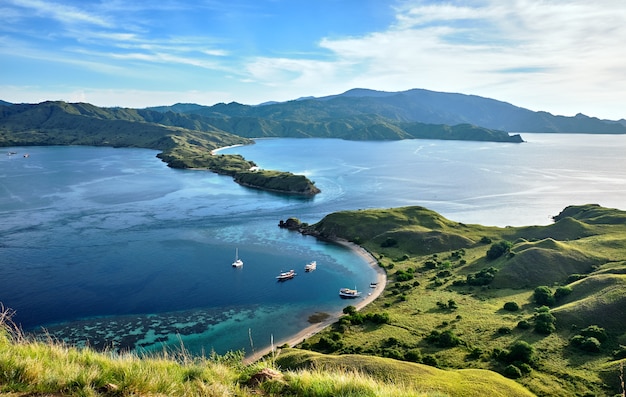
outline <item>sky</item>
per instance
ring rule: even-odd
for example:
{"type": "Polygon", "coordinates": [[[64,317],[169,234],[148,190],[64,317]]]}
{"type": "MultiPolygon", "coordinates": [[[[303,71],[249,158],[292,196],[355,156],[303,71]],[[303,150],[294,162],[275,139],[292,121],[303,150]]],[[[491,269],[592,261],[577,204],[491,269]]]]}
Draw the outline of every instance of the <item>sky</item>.
{"type": "Polygon", "coordinates": [[[0,99],[15,103],[35,103],[47,100],[91,103],[98,106],[144,107],[180,103],[212,104],[234,102],[250,104],[338,94],[357,87],[386,91],[402,91],[415,88],[483,96],[558,115],[572,116],[578,113],[611,120],[626,118],[626,0],[451,0],[170,0],[148,1],[118,0],[0,0],[0,99]]]}

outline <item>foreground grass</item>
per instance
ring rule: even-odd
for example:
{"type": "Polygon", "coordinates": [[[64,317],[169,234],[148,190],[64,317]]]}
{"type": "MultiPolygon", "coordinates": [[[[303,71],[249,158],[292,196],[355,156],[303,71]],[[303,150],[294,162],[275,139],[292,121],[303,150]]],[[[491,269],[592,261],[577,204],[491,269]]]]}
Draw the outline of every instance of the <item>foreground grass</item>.
{"type": "MultiPolygon", "coordinates": [[[[261,361],[250,365],[243,365],[241,354],[232,354],[204,358],[192,357],[183,352],[141,358],[133,353],[97,352],[91,349],[70,347],[54,341],[41,342],[27,339],[11,326],[5,311],[0,316],[0,394],[11,397],[38,396],[283,396],[406,396],[429,397],[456,396],[480,396],[486,389],[492,396],[530,396],[531,394],[513,382],[487,371],[470,373],[439,370],[418,364],[398,363],[393,360],[363,356],[358,361],[358,366],[347,363],[279,371],[280,367],[274,359],[261,361]]],[[[293,353],[285,352],[284,359],[292,362],[297,361],[293,353]]]]}

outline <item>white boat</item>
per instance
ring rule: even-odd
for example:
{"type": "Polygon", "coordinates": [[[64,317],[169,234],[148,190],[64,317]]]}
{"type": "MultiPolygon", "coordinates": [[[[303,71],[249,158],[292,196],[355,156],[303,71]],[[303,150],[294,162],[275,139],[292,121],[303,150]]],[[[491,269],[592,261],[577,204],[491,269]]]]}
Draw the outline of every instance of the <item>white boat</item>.
{"type": "Polygon", "coordinates": [[[278,281],[282,281],[292,279],[296,274],[294,270],[291,270],[287,272],[282,272],[276,277],[278,281]]]}
{"type": "Polygon", "coordinates": [[[238,258],[238,249],[236,249],[236,254],[235,261],[232,263],[232,267],[234,267],[238,268],[243,266],[243,262],[242,260],[238,258]]]}
{"type": "Polygon", "coordinates": [[[310,272],[314,270],[316,270],[316,261],[313,261],[305,265],[305,272],[310,272]]]}
{"type": "Polygon", "coordinates": [[[362,292],[357,291],[357,289],[341,288],[339,292],[339,296],[342,298],[356,298],[360,296],[362,292]]]}

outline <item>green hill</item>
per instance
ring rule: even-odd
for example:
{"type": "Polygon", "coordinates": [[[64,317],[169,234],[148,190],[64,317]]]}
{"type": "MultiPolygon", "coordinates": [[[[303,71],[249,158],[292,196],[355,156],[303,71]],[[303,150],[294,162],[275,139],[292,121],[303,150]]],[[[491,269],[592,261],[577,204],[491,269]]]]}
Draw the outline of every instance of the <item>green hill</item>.
{"type": "Polygon", "coordinates": [[[443,369],[458,368],[488,369],[515,379],[537,395],[563,396],[580,395],[612,395],[623,392],[619,385],[620,371],[614,360],[626,358],[626,250],[626,232],[625,211],[592,205],[566,207],[551,225],[501,228],[457,223],[422,207],[350,211],[329,214],[317,223],[303,228],[304,233],[327,239],[346,239],[359,244],[368,250],[386,271],[389,280],[384,294],[360,312],[343,311],[347,314],[330,328],[300,343],[299,348],[334,355],[369,355],[431,365],[443,369]],[[601,329],[604,336],[590,339],[589,330],[601,329]],[[550,294],[540,296],[536,290],[550,294]]]}
{"type": "Polygon", "coordinates": [[[292,370],[306,370],[341,371],[350,370],[370,376],[380,382],[406,385],[414,388],[424,393],[435,393],[448,396],[478,397],[487,396],[497,397],[530,396],[534,395],[520,385],[511,380],[491,371],[467,369],[457,370],[443,370],[430,366],[384,358],[350,354],[346,355],[332,355],[322,354],[295,349],[283,349],[275,361],[280,367],[292,370]]]}

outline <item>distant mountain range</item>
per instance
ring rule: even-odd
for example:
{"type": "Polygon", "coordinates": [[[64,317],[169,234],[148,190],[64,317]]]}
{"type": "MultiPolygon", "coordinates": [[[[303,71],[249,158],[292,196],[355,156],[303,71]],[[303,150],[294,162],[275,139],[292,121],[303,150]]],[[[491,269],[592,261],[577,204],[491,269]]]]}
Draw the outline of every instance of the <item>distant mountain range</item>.
{"type": "Polygon", "coordinates": [[[469,124],[489,129],[513,132],[560,133],[587,133],[620,134],[626,133],[626,120],[612,121],[600,119],[579,114],[573,117],[557,116],[542,111],[536,112],[504,102],[478,96],[453,93],[446,93],[417,89],[400,92],[388,92],[363,89],[353,89],[342,94],[316,98],[309,97],[286,102],[271,102],[256,106],[250,106],[234,103],[205,106],[194,104],[181,104],[148,108],[155,111],[194,114],[212,118],[226,117],[253,118],[275,121],[288,121],[327,122],[335,120],[348,120],[365,119],[372,123],[390,123],[397,124],[417,122],[426,124],[449,125],[469,124]]]}
{"type": "Polygon", "coordinates": [[[27,144],[90,144],[146,147],[164,150],[176,146],[171,137],[179,133],[185,133],[191,141],[202,141],[207,150],[235,142],[231,134],[241,138],[274,137],[318,137],[356,140],[445,139],[505,142],[521,142],[522,138],[509,132],[584,133],[626,134],[626,120],[608,121],[579,114],[573,117],[555,116],[546,112],[535,112],[503,102],[477,96],[415,89],[401,92],[387,92],[362,89],[353,89],[341,94],[317,98],[307,97],[285,102],[271,102],[254,106],[233,103],[208,106],[181,103],[144,109],[104,108],[85,103],[45,102],[38,104],[12,104],[0,100],[0,146],[27,144]]]}

